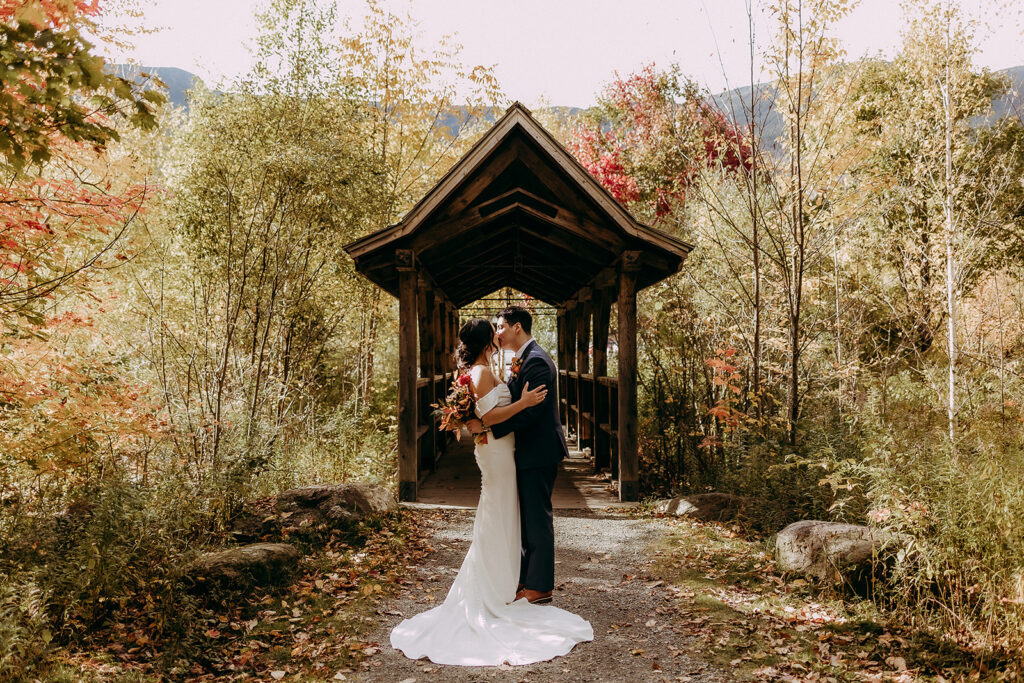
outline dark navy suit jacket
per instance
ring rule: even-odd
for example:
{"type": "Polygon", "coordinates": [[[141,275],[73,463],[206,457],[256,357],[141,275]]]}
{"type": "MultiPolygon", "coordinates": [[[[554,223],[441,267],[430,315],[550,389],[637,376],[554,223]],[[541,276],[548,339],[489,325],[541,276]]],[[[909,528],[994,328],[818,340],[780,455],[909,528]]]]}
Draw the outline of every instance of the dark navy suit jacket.
{"type": "Polygon", "coordinates": [[[568,453],[564,431],[561,424],[558,407],[557,375],[554,363],[549,356],[535,341],[531,340],[523,354],[518,375],[510,380],[509,387],[513,401],[519,400],[526,382],[532,390],[544,384],[548,391],[545,400],[540,404],[527,408],[505,421],[492,426],[491,430],[495,437],[500,438],[512,432],[516,434],[515,459],[518,470],[557,465],[568,453]]]}

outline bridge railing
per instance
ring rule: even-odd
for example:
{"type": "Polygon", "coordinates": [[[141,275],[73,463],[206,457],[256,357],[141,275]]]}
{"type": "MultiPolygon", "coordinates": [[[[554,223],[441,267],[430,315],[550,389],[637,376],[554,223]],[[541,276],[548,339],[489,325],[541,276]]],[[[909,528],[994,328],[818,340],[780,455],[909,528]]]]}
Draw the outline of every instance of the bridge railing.
{"type": "Polygon", "coordinates": [[[568,436],[575,439],[579,449],[590,448],[592,462],[596,471],[607,469],[616,479],[618,475],[618,378],[561,370],[559,374],[559,390],[562,421],[568,436]]]}
{"type": "Polygon", "coordinates": [[[454,374],[450,372],[417,379],[417,413],[418,417],[417,438],[417,448],[420,480],[436,469],[438,460],[446,449],[452,437],[450,433],[442,433],[438,431],[439,419],[434,416],[435,409],[431,406],[446,395],[449,387],[454,378],[454,374]]]}
{"type": "MultiPolygon", "coordinates": [[[[560,414],[568,437],[576,442],[578,449],[590,448],[594,471],[609,470],[613,478],[618,478],[618,378],[561,370],[558,375],[560,414]]],[[[418,417],[417,440],[420,480],[436,469],[438,460],[452,439],[450,434],[437,432],[438,421],[431,406],[446,394],[455,374],[450,372],[417,379],[417,409],[418,417]]]]}

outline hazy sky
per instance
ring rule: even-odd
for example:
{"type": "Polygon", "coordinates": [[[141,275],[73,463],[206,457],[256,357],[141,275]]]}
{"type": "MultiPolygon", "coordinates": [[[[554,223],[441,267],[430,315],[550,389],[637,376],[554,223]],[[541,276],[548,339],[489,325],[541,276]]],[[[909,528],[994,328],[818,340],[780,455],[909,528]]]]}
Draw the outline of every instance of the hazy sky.
{"type": "MultiPolygon", "coordinates": [[[[749,66],[746,0],[444,0],[383,0],[383,5],[400,11],[407,8],[420,23],[427,44],[445,33],[455,33],[463,47],[463,63],[493,65],[507,95],[532,106],[545,99],[552,104],[586,106],[592,103],[596,92],[618,72],[624,75],[652,61],[661,67],[677,61],[685,73],[715,91],[746,83],[749,66]]],[[[146,20],[149,25],[167,27],[155,34],[138,36],[132,57],[148,66],[176,66],[195,72],[211,85],[247,72],[252,60],[246,48],[254,33],[253,11],[260,3],[256,0],[147,0],[146,20]]],[[[995,3],[988,0],[953,0],[988,24],[981,31],[979,65],[997,69],[1024,64],[1022,25],[1017,1],[995,3]]],[[[880,53],[892,56],[900,42],[901,14],[897,0],[863,0],[837,30],[851,58],[880,53]]],[[[754,2],[758,42],[766,42],[771,31],[771,21],[754,2]]],[[[359,0],[339,0],[341,13],[359,15],[363,5],[359,0]]]]}

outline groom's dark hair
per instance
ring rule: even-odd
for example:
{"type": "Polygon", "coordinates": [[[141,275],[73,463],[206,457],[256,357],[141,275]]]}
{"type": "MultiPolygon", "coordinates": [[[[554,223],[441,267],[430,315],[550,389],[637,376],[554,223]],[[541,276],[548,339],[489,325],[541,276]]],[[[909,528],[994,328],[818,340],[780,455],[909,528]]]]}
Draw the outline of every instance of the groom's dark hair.
{"type": "Polygon", "coordinates": [[[528,310],[519,306],[508,306],[500,311],[496,317],[503,318],[508,326],[519,323],[526,334],[531,334],[532,326],[532,316],[528,310]]]}

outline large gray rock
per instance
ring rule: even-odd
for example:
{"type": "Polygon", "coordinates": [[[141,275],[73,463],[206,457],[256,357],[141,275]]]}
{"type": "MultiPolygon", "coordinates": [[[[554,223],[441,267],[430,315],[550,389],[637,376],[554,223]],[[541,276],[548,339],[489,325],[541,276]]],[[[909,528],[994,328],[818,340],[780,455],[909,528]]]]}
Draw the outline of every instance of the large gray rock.
{"type": "Polygon", "coordinates": [[[680,498],[674,498],[660,502],[657,509],[664,514],[672,514],[691,517],[703,521],[717,521],[721,522],[730,521],[750,512],[758,506],[758,501],[752,498],[723,493],[696,494],[680,498]]]}
{"type": "Polygon", "coordinates": [[[363,484],[334,484],[311,486],[288,490],[273,498],[246,503],[242,512],[231,522],[231,528],[237,540],[248,541],[279,537],[286,533],[294,533],[306,528],[314,528],[324,526],[331,528],[345,528],[366,518],[385,514],[397,508],[397,501],[392,493],[380,487],[363,484]]]}
{"type": "Polygon", "coordinates": [[[379,487],[361,484],[336,484],[311,486],[285,491],[277,496],[276,508],[287,521],[287,526],[300,526],[325,523],[331,526],[348,525],[370,517],[383,515],[397,508],[395,496],[379,487]]]}
{"type": "Polygon", "coordinates": [[[286,581],[293,573],[300,558],[300,553],[293,545],[282,543],[258,543],[204,554],[192,563],[187,573],[196,584],[203,585],[212,583],[237,588],[242,588],[254,585],[267,585],[286,581]]]}
{"type": "Polygon", "coordinates": [[[782,571],[799,573],[829,583],[839,582],[843,576],[871,568],[873,557],[891,543],[892,539],[881,531],[860,525],[827,521],[803,520],[791,524],[777,534],[775,545],[777,567],[782,571]]]}

